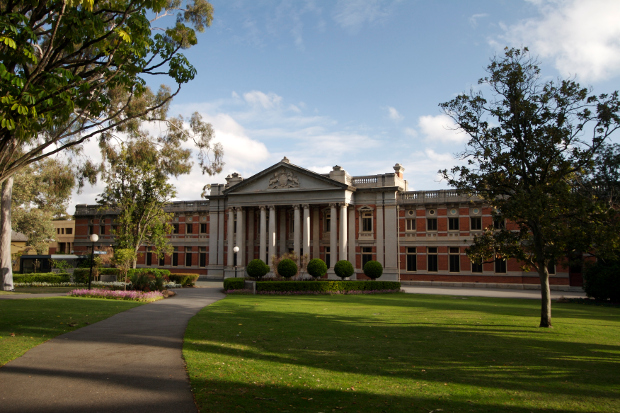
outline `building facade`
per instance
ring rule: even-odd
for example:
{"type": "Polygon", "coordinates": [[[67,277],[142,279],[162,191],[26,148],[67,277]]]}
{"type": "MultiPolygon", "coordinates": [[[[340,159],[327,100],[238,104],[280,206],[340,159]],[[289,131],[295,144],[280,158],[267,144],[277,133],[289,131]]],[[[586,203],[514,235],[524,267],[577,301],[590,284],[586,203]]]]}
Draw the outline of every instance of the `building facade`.
{"type": "MultiPolygon", "coordinates": [[[[453,190],[409,191],[402,165],[395,164],[393,173],[364,176],[351,176],[338,165],[329,174],[319,174],[292,164],[286,159],[246,179],[235,173],[226,177],[226,184],[213,184],[207,200],[174,202],[167,208],[173,215],[174,233],[169,236],[175,252],[161,260],[146,247],[142,247],[138,266],[167,268],[173,272],[190,272],[215,277],[229,277],[242,272],[246,264],[257,257],[270,264],[270,257],[290,252],[324,260],[329,266],[328,277],[333,278],[333,265],[339,260],[349,260],[356,270],[356,278],[365,279],[362,268],[369,259],[381,262],[384,268],[382,279],[403,281],[530,285],[539,283],[538,274],[524,271],[516,260],[500,260],[479,265],[472,264],[464,252],[474,236],[490,225],[511,225],[504,222],[494,222],[491,209],[476,197],[464,196],[453,190]]],[[[78,205],[76,209],[74,251],[86,253],[90,248],[89,234],[98,233],[98,246],[113,245],[114,213],[101,213],[97,206],[78,205]]],[[[571,274],[569,267],[558,265],[551,268],[551,284],[557,286],[580,285],[580,274],[571,274]]]]}
{"type": "Polygon", "coordinates": [[[72,254],[75,236],[75,220],[59,220],[57,221],[52,221],[56,234],[53,241],[49,245],[49,254],[72,254]]]}

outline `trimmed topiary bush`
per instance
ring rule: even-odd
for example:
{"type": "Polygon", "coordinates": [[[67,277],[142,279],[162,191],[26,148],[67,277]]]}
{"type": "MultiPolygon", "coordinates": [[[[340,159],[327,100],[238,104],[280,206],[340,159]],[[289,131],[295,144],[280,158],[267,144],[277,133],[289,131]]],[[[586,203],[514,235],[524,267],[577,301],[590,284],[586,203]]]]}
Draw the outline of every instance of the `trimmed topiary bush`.
{"type": "Polygon", "coordinates": [[[312,276],[313,278],[317,278],[322,276],[326,274],[327,270],[327,265],[323,260],[318,258],[313,258],[315,259],[310,260],[307,266],[307,270],[308,274],[312,276]]]}
{"type": "Polygon", "coordinates": [[[349,277],[354,274],[354,270],[353,266],[350,262],[345,260],[340,260],[342,261],[338,261],[334,267],[334,271],[338,277],[343,278],[343,279],[349,277]]]}
{"type": "Polygon", "coordinates": [[[605,301],[609,299],[613,302],[620,302],[620,262],[605,263],[599,260],[598,262],[588,267],[583,275],[584,281],[583,289],[588,296],[596,299],[605,301]]]}
{"type": "Polygon", "coordinates": [[[371,260],[366,263],[363,268],[363,271],[366,276],[374,280],[380,277],[382,277],[381,276],[383,272],[383,268],[381,263],[377,261],[371,260]]]}
{"type": "Polygon", "coordinates": [[[277,269],[278,269],[278,274],[283,277],[288,279],[296,275],[298,270],[297,264],[291,259],[285,259],[279,262],[277,269]]]}
{"type": "Polygon", "coordinates": [[[16,283],[36,283],[34,282],[42,283],[59,284],[65,282],[69,282],[70,278],[69,274],[65,273],[31,273],[27,274],[13,274],[13,281],[16,283]]]}
{"type": "Polygon", "coordinates": [[[246,269],[247,273],[250,277],[260,279],[267,274],[270,270],[269,266],[260,259],[254,259],[247,265],[246,269]]]}
{"type": "Polygon", "coordinates": [[[180,284],[184,287],[189,287],[193,286],[198,279],[200,274],[190,273],[171,273],[167,276],[170,281],[180,284]]]}

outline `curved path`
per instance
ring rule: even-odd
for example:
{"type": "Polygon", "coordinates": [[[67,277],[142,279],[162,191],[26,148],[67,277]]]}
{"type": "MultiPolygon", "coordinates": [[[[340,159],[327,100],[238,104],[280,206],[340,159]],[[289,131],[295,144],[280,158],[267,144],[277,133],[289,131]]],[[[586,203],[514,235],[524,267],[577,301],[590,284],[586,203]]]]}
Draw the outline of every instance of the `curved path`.
{"type": "Polygon", "coordinates": [[[28,351],[23,355],[0,368],[0,409],[3,413],[32,412],[150,412],[196,412],[182,354],[183,336],[189,319],[204,307],[224,297],[220,288],[177,289],[178,296],[134,308],[89,326],[59,336],[28,351]]]}

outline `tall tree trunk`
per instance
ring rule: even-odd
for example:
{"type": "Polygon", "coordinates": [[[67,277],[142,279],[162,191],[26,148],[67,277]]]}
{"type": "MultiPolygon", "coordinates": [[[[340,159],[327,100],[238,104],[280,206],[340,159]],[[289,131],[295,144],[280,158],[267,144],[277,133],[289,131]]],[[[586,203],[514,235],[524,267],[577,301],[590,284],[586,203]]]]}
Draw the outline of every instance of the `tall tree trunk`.
{"type": "Polygon", "coordinates": [[[551,300],[550,291],[549,276],[547,266],[543,264],[542,267],[539,263],[539,274],[541,286],[541,316],[540,327],[551,327],[551,300]]]}
{"type": "Polygon", "coordinates": [[[12,176],[3,181],[0,197],[0,257],[0,272],[2,283],[2,290],[6,291],[10,291],[14,290],[11,255],[11,236],[12,232],[11,225],[11,208],[12,198],[13,178],[12,176]]]}

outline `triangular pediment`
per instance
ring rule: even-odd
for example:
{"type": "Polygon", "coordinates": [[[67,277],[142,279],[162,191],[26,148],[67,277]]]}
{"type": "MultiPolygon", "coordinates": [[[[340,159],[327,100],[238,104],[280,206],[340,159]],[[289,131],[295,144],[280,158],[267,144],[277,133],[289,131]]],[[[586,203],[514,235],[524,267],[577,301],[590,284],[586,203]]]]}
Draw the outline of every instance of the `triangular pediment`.
{"type": "Polygon", "coordinates": [[[286,191],[295,191],[336,190],[348,189],[348,185],[311,171],[286,162],[280,162],[232,186],[223,192],[227,195],[266,193],[276,193],[286,191]]]}

